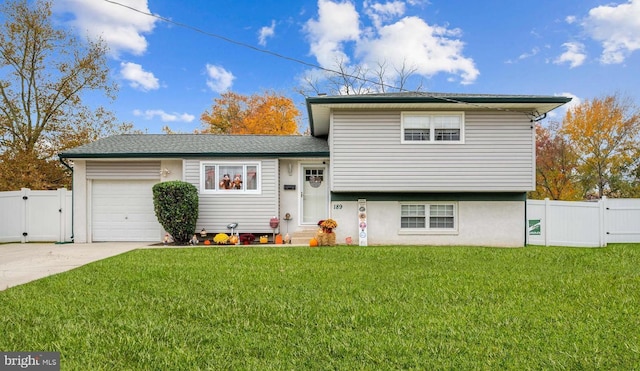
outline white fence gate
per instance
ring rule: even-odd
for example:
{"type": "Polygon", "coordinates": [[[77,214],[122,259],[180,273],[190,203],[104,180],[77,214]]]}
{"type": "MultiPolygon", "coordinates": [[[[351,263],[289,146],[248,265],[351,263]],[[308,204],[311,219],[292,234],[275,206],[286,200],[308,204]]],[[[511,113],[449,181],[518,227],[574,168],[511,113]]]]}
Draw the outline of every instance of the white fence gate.
{"type": "Polygon", "coordinates": [[[609,199],[605,197],[601,200],[590,202],[554,201],[548,199],[542,200],[527,200],[527,220],[528,226],[527,244],[541,245],[593,247],[600,247],[605,246],[609,243],[640,243],[640,199],[609,199]]]}
{"type": "Polygon", "coordinates": [[[0,242],[72,242],[72,192],[65,189],[50,191],[32,190],[24,188],[19,191],[0,192],[0,242]]]}

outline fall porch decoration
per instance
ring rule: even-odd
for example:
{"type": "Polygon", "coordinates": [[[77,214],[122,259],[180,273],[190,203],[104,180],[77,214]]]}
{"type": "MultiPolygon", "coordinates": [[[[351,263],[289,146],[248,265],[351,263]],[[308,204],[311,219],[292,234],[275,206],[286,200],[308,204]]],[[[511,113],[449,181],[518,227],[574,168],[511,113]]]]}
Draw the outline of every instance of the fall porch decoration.
{"type": "Polygon", "coordinates": [[[214,242],[219,245],[227,244],[228,240],[229,242],[229,237],[227,234],[223,233],[219,233],[214,236],[214,242]]]}
{"type": "Polygon", "coordinates": [[[336,236],[333,230],[338,225],[336,221],[332,219],[325,219],[327,220],[322,220],[318,222],[318,227],[319,225],[321,229],[317,233],[315,237],[317,241],[319,246],[336,246],[336,236]]]}
{"type": "Polygon", "coordinates": [[[254,235],[250,233],[245,233],[241,235],[240,236],[240,242],[244,245],[248,245],[254,242],[256,238],[255,235],[254,235]]]}

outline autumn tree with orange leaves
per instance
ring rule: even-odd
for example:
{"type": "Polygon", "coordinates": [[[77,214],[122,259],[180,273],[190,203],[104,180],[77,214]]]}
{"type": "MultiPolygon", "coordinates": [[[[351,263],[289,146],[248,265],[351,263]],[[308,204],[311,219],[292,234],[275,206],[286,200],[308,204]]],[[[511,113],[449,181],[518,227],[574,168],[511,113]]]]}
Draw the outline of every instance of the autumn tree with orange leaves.
{"type": "Polygon", "coordinates": [[[206,111],[200,116],[204,128],[197,133],[224,134],[254,134],[287,135],[298,133],[298,120],[300,113],[291,99],[273,92],[266,92],[262,95],[256,95],[247,96],[231,92],[226,92],[214,100],[214,105],[210,111],[206,111]]]}
{"type": "Polygon", "coordinates": [[[640,141],[640,114],[629,98],[624,98],[617,95],[612,95],[583,102],[569,110],[565,117],[560,132],[570,141],[578,159],[577,170],[582,187],[587,192],[594,192],[599,199],[604,196],[613,197],[640,197],[640,189],[638,175],[640,175],[639,151],[640,141]]]}
{"type": "Polygon", "coordinates": [[[536,124],[536,191],[531,193],[529,197],[535,199],[540,199],[549,198],[555,200],[577,200],[582,199],[584,193],[581,186],[577,170],[578,158],[572,144],[563,134],[559,132],[559,123],[553,122],[547,127],[541,125],[540,123],[536,124]]]}

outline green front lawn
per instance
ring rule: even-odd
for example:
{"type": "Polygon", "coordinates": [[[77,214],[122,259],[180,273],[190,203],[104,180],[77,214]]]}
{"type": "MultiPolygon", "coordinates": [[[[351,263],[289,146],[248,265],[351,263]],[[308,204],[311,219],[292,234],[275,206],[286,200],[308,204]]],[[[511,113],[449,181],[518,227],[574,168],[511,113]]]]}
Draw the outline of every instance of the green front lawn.
{"type": "Polygon", "coordinates": [[[286,369],[295,370],[318,369],[362,370],[383,369],[514,369],[637,369],[640,365],[640,245],[619,245],[598,249],[531,247],[515,249],[464,247],[332,247],[328,248],[264,247],[224,247],[139,250],[85,266],[78,269],[0,292],[0,351],[59,351],[62,356],[62,369],[95,370],[153,369],[164,370],[195,369],[286,369]]]}

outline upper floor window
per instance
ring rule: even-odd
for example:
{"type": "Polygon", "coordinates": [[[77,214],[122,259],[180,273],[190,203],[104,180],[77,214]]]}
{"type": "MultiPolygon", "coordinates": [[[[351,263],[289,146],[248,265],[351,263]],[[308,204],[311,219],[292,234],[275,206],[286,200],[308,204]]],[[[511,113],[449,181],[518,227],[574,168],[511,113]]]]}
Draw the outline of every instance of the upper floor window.
{"type": "Polygon", "coordinates": [[[201,165],[201,191],[208,191],[231,192],[255,192],[259,191],[259,175],[260,167],[258,163],[215,163],[203,162],[201,165]]]}
{"type": "Polygon", "coordinates": [[[459,143],[463,142],[464,132],[464,114],[456,112],[449,113],[447,112],[437,113],[415,112],[404,112],[402,115],[402,143],[434,143],[438,142],[449,143],[459,143]]]}

